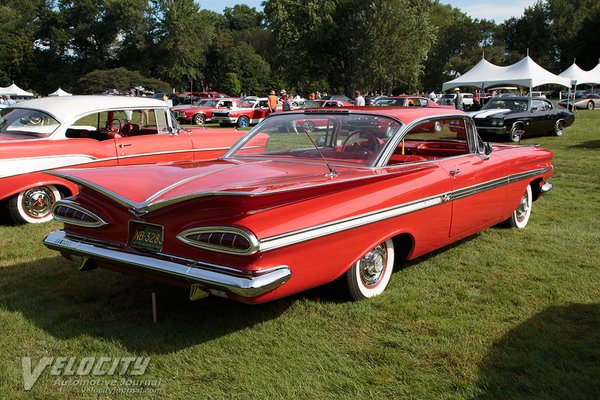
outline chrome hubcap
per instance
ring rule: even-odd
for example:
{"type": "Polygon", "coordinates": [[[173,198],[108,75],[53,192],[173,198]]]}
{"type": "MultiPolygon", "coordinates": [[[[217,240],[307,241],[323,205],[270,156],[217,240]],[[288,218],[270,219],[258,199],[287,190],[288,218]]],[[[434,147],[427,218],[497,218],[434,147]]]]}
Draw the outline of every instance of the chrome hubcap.
{"type": "Polygon", "coordinates": [[[366,286],[374,286],[379,282],[384,272],[387,260],[387,252],[384,244],[381,244],[373,249],[362,258],[359,262],[359,268],[361,281],[366,286]]]}
{"type": "Polygon", "coordinates": [[[517,220],[521,222],[522,221],[526,218],[530,205],[529,205],[527,193],[525,193],[521,200],[519,205],[516,210],[516,214],[517,220]]]}
{"type": "Polygon", "coordinates": [[[48,215],[51,211],[51,209],[55,201],[55,197],[51,190],[45,187],[38,187],[26,191],[23,197],[23,207],[25,212],[33,218],[42,218],[48,215]]]}

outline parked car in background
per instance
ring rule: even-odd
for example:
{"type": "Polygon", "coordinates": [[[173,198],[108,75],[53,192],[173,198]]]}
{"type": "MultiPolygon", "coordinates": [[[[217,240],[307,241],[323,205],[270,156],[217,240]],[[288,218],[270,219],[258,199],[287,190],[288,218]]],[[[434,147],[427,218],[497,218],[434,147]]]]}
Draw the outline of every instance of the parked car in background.
{"type": "Polygon", "coordinates": [[[181,105],[171,108],[177,119],[181,123],[203,125],[207,122],[211,122],[214,110],[236,108],[241,103],[239,99],[226,98],[210,98],[198,100],[194,105],[181,105]]]}
{"type": "Polygon", "coordinates": [[[564,99],[558,102],[558,106],[572,110],[574,107],[578,109],[584,109],[593,110],[596,108],[600,107],[600,95],[598,94],[583,93],[579,91],[575,93],[575,97],[570,99],[564,99]]]}
{"type": "Polygon", "coordinates": [[[352,104],[354,104],[354,100],[344,95],[326,95],[328,96],[324,96],[320,99],[325,100],[336,100],[352,104]]]}
{"type": "Polygon", "coordinates": [[[354,105],[351,103],[339,100],[326,100],[320,99],[322,100],[306,100],[301,108],[306,109],[316,108],[329,107],[346,107],[354,105]]]}
{"type": "Polygon", "coordinates": [[[210,294],[248,303],[262,303],[287,296],[340,279],[352,299],[359,300],[382,294],[390,280],[394,267],[504,221],[515,228],[525,228],[530,218],[533,201],[552,188],[548,181],[553,172],[552,153],[538,146],[486,144],[478,136],[472,119],[461,111],[439,108],[364,108],[320,109],[275,113],[251,130],[221,159],[183,167],[177,164],[140,167],[56,171],[51,174],[84,187],[78,196],[57,202],[53,214],[65,227],[46,236],[44,245],[80,263],[80,271],[100,267],[189,288],[191,300],[210,294]],[[310,121],[316,128],[309,134],[303,127],[310,121]]]}
{"type": "MultiPolygon", "coordinates": [[[[448,93],[444,94],[437,104],[440,105],[449,105],[454,106],[455,104],[457,93],[448,93]]],[[[473,94],[469,93],[461,93],[463,106],[468,110],[474,103],[473,94]]]]}
{"type": "MultiPolygon", "coordinates": [[[[76,194],[78,190],[76,183],[42,173],[47,170],[62,167],[112,166],[176,161],[213,159],[221,155],[242,135],[234,130],[182,129],[172,117],[165,101],[141,97],[99,96],[70,96],[66,97],[54,97],[31,100],[0,110],[0,201],[6,202],[7,210],[16,223],[34,223],[45,222],[51,219],[51,208],[58,199],[76,194]]],[[[135,182],[128,182],[133,187],[137,186],[135,182]]]]}
{"type": "Polygon", "coordinates": [[[544,98],[545,100],[546,96],[543,92],[539,91],[533,91],[529,93],[528,92],[527,96],[531,97],[544,98]]]}
{"type": "Polygon", "coordinates": [[[447,105],[440,105],[433,101],[427,98],[416,96],[380,96],[373,104],[373,106],[392,106],[415,107],[454,108],[454,105],[451,106],[447,105]]]}
{"type": "MultiPolygon", "coordinates": [[[[269,115],[268,100],[267,98],[245,98],[238,106],[237,108],[228,110],[218,110],[214,111],[212,121],[217,122],[222,126],[227,126],[236,125],[239,127],[246,127],[252,124],[256,124],[260,122],[269,115]]],[[[281,106],[277,109],[281,112],[281,106]]]]}
{"type": "Polygon", "coordinates": [[[504,137],[515,142],[520,141],[523,136],[527,137],[539,135],[552,134],[556,136],[562,136],[565,128],[571,125],[574,121],[574,115],[569,111],[556,107],[548,100],[541,98],[533,98],[526,96],[500,96],[491,98],[480,111],[468,113],[473,117],[480,134],[492,134],[499,138],[504,137]]]}

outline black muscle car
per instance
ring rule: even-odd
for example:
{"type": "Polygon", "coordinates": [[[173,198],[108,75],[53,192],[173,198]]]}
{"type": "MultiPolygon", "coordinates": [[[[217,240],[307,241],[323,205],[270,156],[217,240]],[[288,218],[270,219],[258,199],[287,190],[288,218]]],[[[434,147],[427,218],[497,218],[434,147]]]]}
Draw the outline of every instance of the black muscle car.
{"type": "Polygon", "coordinates": [[[474,118],[479,134],[484,136],[497,135],[504,135],[513,142],[519,142],[522,136],[528,137],[539,135],[552,134],[556,136],[562,136],[565,127],[570,126],[574,121],[574,114],[567,110],[556,107],[549,101],[542,98],[519,96],[504,96],[491,98],[480,111],[467,113],[474,118]]]}

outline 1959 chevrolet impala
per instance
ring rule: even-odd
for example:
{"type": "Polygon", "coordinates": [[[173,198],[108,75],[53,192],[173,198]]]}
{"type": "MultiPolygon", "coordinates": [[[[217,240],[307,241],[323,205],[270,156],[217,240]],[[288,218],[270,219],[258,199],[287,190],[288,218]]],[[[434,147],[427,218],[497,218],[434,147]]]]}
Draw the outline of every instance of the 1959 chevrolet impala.
{"type": "Polygon", "coordinates": [[[552,187],[547,181],[553,172],[551,152],[539,147],[482,143],[471,118],[460,111],[446,109],[352,108],[326,109],[273,114],[251,130],[220,159],[212,162],[54,171],[50,174],[78,185],[79,195],[56,202],[53,216],[64,223],[64,229],[47,235],[45,245],[80,263],[80,270],[102,267],[189,288],[191,299],[210,294],[248,303],[263,303],[340,279],[345,283],[352,298],[357,300],[380,295],[387,286],[395,263],[420,256],[501,222],[523,229],[530,219],[532,203],[552,187]]]}
{"type": "Polygon", "coordinates": [[[156,99],[110,96],[72,96],[72,97],[36,99],[16,104],[0,111],[0,200],[6,203],[9,212],[16,223],[34,223],[45,222],[51,219],[51,209],[54,202],[62,197],[75,194],[78,188],[72,183],[54,176],[43,174],[45,170],[69,166],[106,166],[153,163],[171,161],[214,159],[222,155],[243,135],[234,131],[193,129],[183,130],[172,117],[165,102],[156,99]]]}

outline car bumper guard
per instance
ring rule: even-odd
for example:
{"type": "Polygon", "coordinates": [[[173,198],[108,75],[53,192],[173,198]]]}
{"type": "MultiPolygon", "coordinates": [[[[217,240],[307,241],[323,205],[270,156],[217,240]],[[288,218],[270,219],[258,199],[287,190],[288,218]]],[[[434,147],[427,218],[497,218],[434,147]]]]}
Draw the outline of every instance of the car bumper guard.
{"type": "Polygon", "coordinates": [[[53,250],[83,258],[82,267],[91,260],[134,269],[149,274],[173,279],[189,283],[193,286],[199,285],[209,290],[225,291],[244,297],[256,297],[277,288],[289,280],[291,276],[291,271],[289,267],[284,265],[264,269],[257,271],[249,271],[161,254],[158,256],[172,259],[169,260],[153,256],[130,253],[111,246],[77,237],[71,237],[61,230],[50,233],[44,240],[45,246],[53,250]]]}

